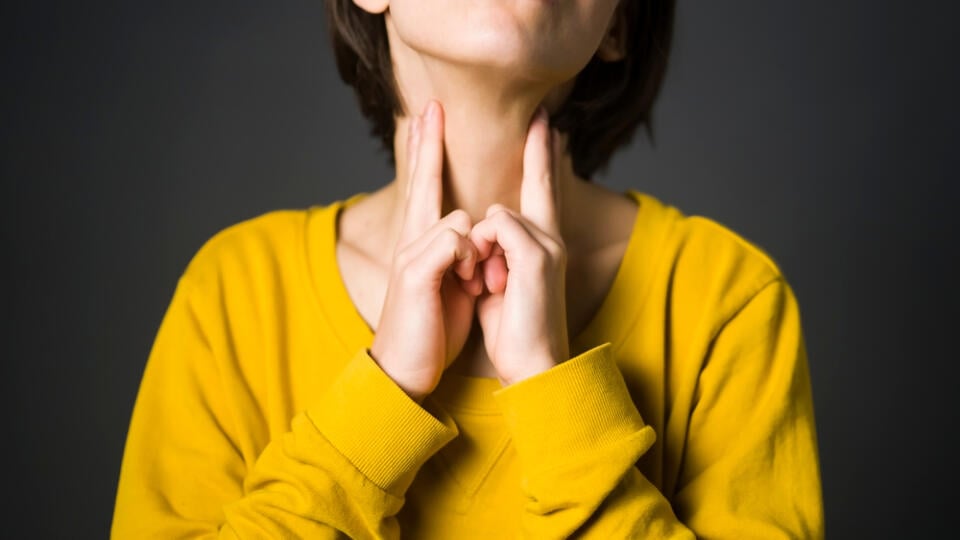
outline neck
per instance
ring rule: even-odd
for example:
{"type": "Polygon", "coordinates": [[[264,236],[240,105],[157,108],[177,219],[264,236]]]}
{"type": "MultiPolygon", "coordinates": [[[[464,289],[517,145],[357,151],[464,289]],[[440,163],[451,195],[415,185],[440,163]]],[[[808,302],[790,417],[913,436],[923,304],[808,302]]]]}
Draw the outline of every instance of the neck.
{"type": "MultiPolygon", "coordinates": [[[[485,95],[473,88],[473,92],[436,91],[426,92],[414,99],[408,98],[407,105],[411,110],[421,110],[429,99],[436,99],[443,105],[445,118],[443,208],[444,214],[456,208],[465,209],[475,221],[483,218],[487,208],[494,203],[500,203],[515,209],[519,209],[519,197],[522,174],[522,158],[527,128],[539,102],[533,96],[519,96],[514,100],[502,100],[494,96],[485,95]]],[[[401,171],[408,172],[403,146],[408,121],[406,117],[397,121],[396,151],[398,176],[397,183],[402,184],[408,180],[408,174],[400,175],[401,171]]]]}
{"type": "MultiPolygon", "coordinates": [[[[418,114],[432,98],[439,101],[444,108],[444,144],[443,215],[454,209],[464,209],[475,222],[483,219],[489,206],[497,202],[519,211],[523,151],[529,124],[540,104],[551,110],[564,88],[518,77],[509,77],[494,70],[485,70],[472,66],[459,65],[422,55],[399,45],[392,52],[397,80],[406,110],[412,114],[418,114]]],[[[394,145],[396,159],[395,210],[403,209],[403,198],[410,173],[406,161],[406,137],[409,117],[398,117],[394,145]]],[[[561,159],[559,163],[556,180],[562,193],[574,183],[575,179],[569,159],[561,159]]]]}

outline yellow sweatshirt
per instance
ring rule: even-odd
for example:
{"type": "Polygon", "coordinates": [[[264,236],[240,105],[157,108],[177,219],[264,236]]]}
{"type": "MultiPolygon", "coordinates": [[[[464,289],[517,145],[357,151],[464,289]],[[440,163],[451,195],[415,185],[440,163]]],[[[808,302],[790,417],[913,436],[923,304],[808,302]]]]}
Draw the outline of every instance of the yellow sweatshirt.
{"type": "Polygon", "coordinates": [[[609,293],[585,330],[571,340],[571,359],[548,371],[503,389],[496,380],[446,374],[437,390],[420,405],[408,398],[365,353],[374,335],[350,302],[335,259],[337,212],[364,195],[303,211],[276,211],[226,229],[203,246],[182,276],[153,346],[133,413],[121,471],[112,530],[113,538],[188,537],[255,538],[567,538],[817,538],[823,535],[822,502],[811,390],[797,301],[772,259],[727,229],[705,218],[686,216],[645,193],[625,193],[640,204],[629,245],[609,293]]]}

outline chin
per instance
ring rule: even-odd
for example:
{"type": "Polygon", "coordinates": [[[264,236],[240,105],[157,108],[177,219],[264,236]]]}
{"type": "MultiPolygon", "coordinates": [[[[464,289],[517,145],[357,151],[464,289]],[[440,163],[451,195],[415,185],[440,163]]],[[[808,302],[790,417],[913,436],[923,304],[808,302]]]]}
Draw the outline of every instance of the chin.
{"type": "Polygon", "coordinates": [[[516,32],[505,32],[502,27],[488,31],[479,31],[463,36],[456,42],[445,47],[421,51],[451,63],[467,66],[474,66],[479,69],[518,74],[531,77],[564,80],[576,74],[590,58],[592,51],[579,55],[584,57],[583,62],[547,42],[516,32]]]}
{"type": "Polygon", "coordinates": [[[388,25],[394,37],[401,41],[390,46],[405,46],[419,53],[450,63],[519,74],[530,77],[566,80],[584,67],[596,51],[616,2],[611,0],[395,0],[391,4],[388,25]]]}

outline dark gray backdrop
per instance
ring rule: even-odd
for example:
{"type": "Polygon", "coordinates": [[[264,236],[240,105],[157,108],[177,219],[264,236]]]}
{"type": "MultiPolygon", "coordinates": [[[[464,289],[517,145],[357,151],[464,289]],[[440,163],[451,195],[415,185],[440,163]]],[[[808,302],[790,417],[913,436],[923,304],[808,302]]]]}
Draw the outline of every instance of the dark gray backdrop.
{"type": "MultiPolygon", "coordinates": [[[[4,263],[3,415],[8,477],[4,483],[4,528],[50,537],[95,538],[107,535],[127,423],[152,338],[183,267],[202,242],[222,227],[272,209],[323,203],[383,184],[391,175],[331,62],[320,1],[268,2],[8,4],[3,19],[2,151],[4,263]]],[[[956,332],[957,178],[957,13],[931,2],[870,1],[804,2],[738,0],[680,3],[673,60],[656,114],[657,147],[642,138],[617,158],[601,183],[644,190],[685,211],[714,217],[763,247],[779,262],[799,296],[813,377],[829,537],[920,537],[953,521],[957,416],[955,352],[947,343],[956,332]]]]}

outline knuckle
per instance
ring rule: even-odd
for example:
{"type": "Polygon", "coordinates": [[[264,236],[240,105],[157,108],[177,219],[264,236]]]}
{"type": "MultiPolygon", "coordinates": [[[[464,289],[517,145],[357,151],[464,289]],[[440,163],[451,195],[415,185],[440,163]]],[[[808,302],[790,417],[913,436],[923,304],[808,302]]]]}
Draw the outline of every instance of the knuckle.
{"type": "Polygon", "coordinates": [[[504,224],[508,223],[513,220],[512,216],[506,208],[501,206],[501,207],[495,210],[490,217],[494,223],[500,224],[504,224]]]}
{"type": "Polygon", "coordinates": [[[417,270],[413,262],[408,262],[408,263],[398,268],[395,274],[394,279],[399,285],[402,290],[409,290],[415,286],[418,282],[417,274],[417,270]]]}
{"type": "Polygon", "coordinates": [[[489,217],[502,212],[506,211],[506,207],[500,203],[494,203],[488,207],[486,214],[487,217],[489,217]]]}
{"type": "Polygon", "coordinates": [[[545,242],[545,248],[550,255],[551,259],[556,263],[565,264],[567,259],[567,250],[565,245],[562,240],[558,240],[551,238],[545,242]]]}
{"type": "Polygon", "coordinates": [[[409,262],[403,270],[401,278],[401,282],[406,290],[412,292],[421,291],[429,281],[430,271],[427,264],[427,259],[424,257],[420,257],[409,262]]]}
{"type": "Polygon", "coordinates": [[[457,259],[461,254],[461,243],[463,236],[458,232],[451,228],[446,228],[440,232],[437,238],[437,248],[453,256],[453,259],[457,259]]]}
{"type": "Polygon", "coordinates": [[[535,269],[542,270],[549,268],[551,266],[552,256],[546,248],[542,247],[539,249],[531,250],[529,256],[530,263],[535,269]]]}
{"type": "Polygon", "coordinates": [[[471,220],[468,212],[462,209],[455,209],[448,214],[444,219],[448,226],[454,229],[466,231],[470,229],[471,225],[471,220]]]}
{"type": "Polygon", "coordinates": [[[413,253],[413,250],[408,246],[399,252],[395,258],[394,269],[394,279],[400,284],[403,289],[409,289],[422,281],[423,267],[423,257],[413,253]]]}
{"type": "Polygon", "coordinates": [[[398,250],[395,254],[394,259],[394,268],[401,270],[407,266],[413,258],[411,253],[411,249],[409,245],[407,245],[398,250]]]}
{"type": "Polygon", "coordinates": [[[446,227],[439,233],[437,238],[439,243],[445,247],[455,246],[459,245],[460,240],[462,236],[458,231],[453,228],[448,226],[446,227]]]}

